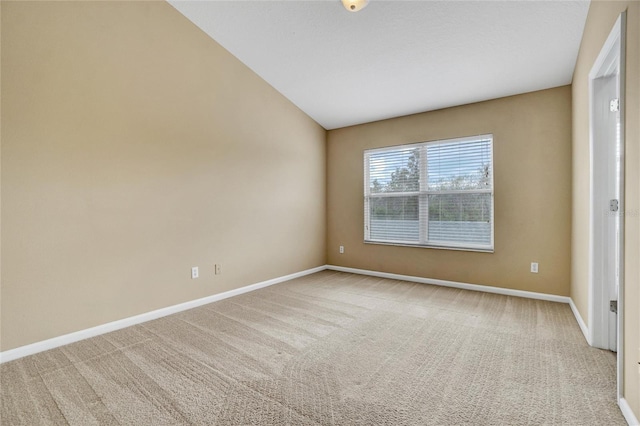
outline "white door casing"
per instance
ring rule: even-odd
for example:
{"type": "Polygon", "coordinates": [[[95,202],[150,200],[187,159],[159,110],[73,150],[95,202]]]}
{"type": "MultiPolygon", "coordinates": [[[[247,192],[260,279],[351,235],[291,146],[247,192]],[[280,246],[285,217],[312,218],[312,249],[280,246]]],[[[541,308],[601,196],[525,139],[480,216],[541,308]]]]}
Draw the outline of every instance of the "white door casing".
{"type": "Polygon", "coordinates": [[[590,141],[590,187],[591,191],[589,257],[589,343],[593,346],[617,352],[618,399],[622,394],[623,336],[624,248],[623,244],[624,214],[624,144],[625,18],[624,12],[619,17],[595,62],[589,75],[590,141]],[[617,301],[617,314],[609,310],[610,301],[617,301]]]}

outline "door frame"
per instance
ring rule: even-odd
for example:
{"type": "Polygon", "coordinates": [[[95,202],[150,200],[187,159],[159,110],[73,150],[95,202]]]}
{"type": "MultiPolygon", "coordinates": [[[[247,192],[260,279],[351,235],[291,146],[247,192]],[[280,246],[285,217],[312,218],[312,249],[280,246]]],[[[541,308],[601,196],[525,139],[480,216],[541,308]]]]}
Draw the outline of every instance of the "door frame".
{"type": "Polygon", "coordinates": [[[589,246],[589,330],[588,343],[592,346],[609,349],[609,343],[609,289],[602,279],[603,269],[598,259],[606,253],[596,247],[594,241],[597,232],[602,232],[601,224],[596,221],[596,212],[606,206],[596,204],[596,197],[602,193],[608,182],[595,179],[594,168],[595,162],[607,161],[601,156],[595,156],[596,142],[594,93],[594,80],[607,75],[617,61],[618,71],[618,90],[620,121],[620,178],[619,197],[620,235],[618,243],[620,256],[618,260],[619,276],[618,282],[617,349],[617,398],[619,402],[623,392],[624,303],[624,197],[625,127],[625,74],[626,62],[625,58],[626,12],[622,12],[613,27],[589,73],[589,113],[590,161],[590,223],[589,246]]]}

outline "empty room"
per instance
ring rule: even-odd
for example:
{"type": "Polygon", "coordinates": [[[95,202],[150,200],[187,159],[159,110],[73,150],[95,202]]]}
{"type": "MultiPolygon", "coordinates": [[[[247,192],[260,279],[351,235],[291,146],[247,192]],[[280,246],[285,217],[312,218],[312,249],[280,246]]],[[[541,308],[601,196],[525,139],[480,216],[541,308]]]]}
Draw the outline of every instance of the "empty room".
{"type": "Polygon", "coordinates": [[[0,1],[0,425],[638,425],[640,410],[640,2],[635,0],[467,1],[339,0],[299,1],[0,1]]]}

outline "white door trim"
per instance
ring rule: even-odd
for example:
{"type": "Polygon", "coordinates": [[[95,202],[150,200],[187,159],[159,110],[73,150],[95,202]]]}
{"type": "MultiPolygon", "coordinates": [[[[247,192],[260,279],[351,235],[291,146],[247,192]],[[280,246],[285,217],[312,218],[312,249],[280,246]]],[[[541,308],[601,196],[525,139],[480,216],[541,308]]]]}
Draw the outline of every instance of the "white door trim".
{"type": "Polygon", "coordinates": [[[619,212],[620,216],[619,261],[618,320],[617,359],[617,389],[619,402],[623,392],[623,380],[624,296],[624,162],[625,70],[625,52],[626,12],[622,12],[616,21],[589,74],[590,160],[590,219],[589,252],[589,343],[595,347],[608,348],[609,331],[608,326],[608,309],[609,291],[606,285],[602,285],[602,265],[597,261],[598,256],[594,242],[596,235],[597,224],[595,215],[596,209],[602,209],[603,205],[596,205],[595,195],[603,183],[595,178],[594,169],[594,161],[601,159],[594,156],[595,144],[595,131],[594,126],[595,118],[593,101],[594,95],[594,80],[607,74],[617,64],[619,76],[618,92],[620,107],[620,138],[621,150],[620,189],[619,212]]]}

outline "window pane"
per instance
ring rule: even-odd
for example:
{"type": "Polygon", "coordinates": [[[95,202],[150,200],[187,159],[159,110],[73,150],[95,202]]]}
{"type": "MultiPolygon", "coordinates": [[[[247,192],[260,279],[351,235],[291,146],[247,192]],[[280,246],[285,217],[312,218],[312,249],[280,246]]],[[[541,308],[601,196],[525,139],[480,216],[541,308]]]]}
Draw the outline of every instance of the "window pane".
{"type": "Polygon", "coordinates": [[[419,219],[418,196],[405,196],[403,197],[374,197],[370,198],[370,219],[369,223],[370,239],[376,240],[418,242],[419,240],[419,219]]]}
{"type": "Polygon", "coordinates": [[[406,148],[390,151],[369,154],[369,181],[371,193],[400,192],[410,192],[419,190],[419,148],[406,148]]]}
{"type": "Polygon", "coordinates": [[[428,195],[429,220],[428,227],[428,241],[438,241],[481,244],[487,245],[491,243],[491,194],[484,193],[451,194],[428,195]]]}
{"type": "Polygon", "coordinates": [[[450,142],[431,144],[427,146],[428,189],[434,191],[481,189],[489,189],[491,184],[491,140],[477,140],[476,141],[450,142]]]}
{"type": "Polygon", "coordinates": [[[368,150],[364,151],[365,169],[364,191],[365,195],[365,240],[373,242],[387,242],[399,244],[479,250],[493,251],[493,155],[493,136],[491,134],[368,150]]]}

